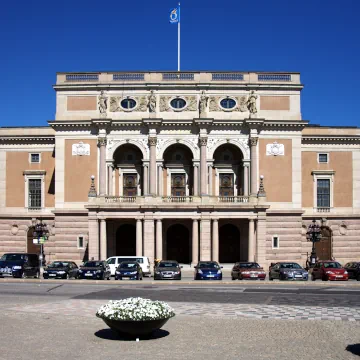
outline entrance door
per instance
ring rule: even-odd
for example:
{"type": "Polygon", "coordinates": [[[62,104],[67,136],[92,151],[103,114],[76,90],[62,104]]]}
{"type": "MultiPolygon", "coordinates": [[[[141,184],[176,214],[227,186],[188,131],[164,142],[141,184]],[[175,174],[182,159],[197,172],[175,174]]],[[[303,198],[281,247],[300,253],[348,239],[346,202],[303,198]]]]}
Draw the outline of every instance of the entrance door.
{"type": "Polygon", "coordinates": [[[125,196],[132,197],[137,196],[137,174],[124,174],[123,179],[123,196],[125,196]]]}
{"type": "Polygon", "coordinates": [[[220,174],[220,181],[219,185],[220,185],[219,191],[219,195],[224,197],[233,196],[234,196],[234,174],[220,174]]]}
{"type": "Polygon", "coordinates": [[[124,224],[119,227],[116,233],[116,256],[136,256],[136,229],[135,225],[129,224],[124,224]]]}
{"type": "Polygon", "coordinates": [[[332,256],[331,245],[331,231],[330,229],[326,227],[322,227],[321,230],[322,237],[320,241],[316,243],[315,244],[316,253],[320,261],[321,260],[330,260],[332,256]]]}
{"type": "Polygon", "coordinates": [[[240,260],[240,233],[238,229],[235,225],[227,224],[220,227],[219,234],[219,259],[220,263],[234,263],[240,260]]]}
{"type": "Polygon", "coordinates": [[[32,254],[36,254],[40,255],[41,247],[41,245],[34,244],[33,241],[33,234],[34,230],[32,227],[28,230],[27,237],[27,252],[32,254]]]}
{"type": "Polygon", "coordinates": [[[175,260],[181,263],[185,263],[187,264],[191,262],[190,245],[190,238],[188,229],[183,225],[179,224],[175,224],[170,227],[167,231],[167,259],[171,260],[175,260]]]}
{"type": "Polygon", "coordinates": [[[186,196],[186,175],[184,174],[172,174],[171,177],[171,192],[172,196],[186,196]]]}

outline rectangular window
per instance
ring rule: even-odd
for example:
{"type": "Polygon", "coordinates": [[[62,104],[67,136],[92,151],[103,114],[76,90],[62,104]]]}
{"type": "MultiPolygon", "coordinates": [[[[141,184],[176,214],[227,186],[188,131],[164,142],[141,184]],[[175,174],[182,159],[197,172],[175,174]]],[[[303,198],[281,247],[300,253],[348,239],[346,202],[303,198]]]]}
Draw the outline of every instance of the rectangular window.
{"type": "Polygon", "coordinates": [[[319,154],[318,155],[318,162],[321,163],[328,163],[328,154],[326,153],[321,153],[319,154]]]}
{"type": "Polygon", "coordinates": [[[279,248],[279,237],[277,236],[273,236],[272,241],[272,248],[275,249],[279,248]]]}
{"type": "Polygon", "coordinates": [[[84,248],[84,237],[82,236],[78,236],[78,248],[84,248]]]}
{"type": "Polygon", "coordinates": [[[29,186],[28,191],[28,197],[29,195],[28,202],[28,208],[32,209],[37,208],[41,208],[42,202],[42,180],[40,179],[29,179],[28,182],[29,186]]]}
{"type": "Polygon", "coordinates": [[[330,179],[317,179],[317,207],[325,207],[330,208],[330,179]]]}
{"type": "Polygon", "coordinates": [[[33,153],[31,154],[30,155],[30,162],[33,163],[40,163],[40,154],[38,153],[33,153]]]}

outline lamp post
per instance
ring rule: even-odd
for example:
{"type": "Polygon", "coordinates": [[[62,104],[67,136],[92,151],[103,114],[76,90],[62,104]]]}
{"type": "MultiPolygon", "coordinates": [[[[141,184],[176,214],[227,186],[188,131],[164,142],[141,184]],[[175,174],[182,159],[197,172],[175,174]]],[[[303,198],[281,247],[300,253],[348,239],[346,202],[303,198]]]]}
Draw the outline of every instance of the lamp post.
{"type": "Polygon", "coordinates": [[[311,241],[312,243],[312,250],[311,252],[309,266],[313,267],[316,262],[317,256],[316,254],[315,243],[320,241],[321,237],[321,229],[319,225],[317,224],[315,219],[313,219],[312,223],[309,225],[308,230],[306,234],[306,237],[307,241],[311,241]]]}
{"type": "Polygon", "coordinates": [[[43,246],[44,242],[48,239],[49,233],[47,227],[47,225],[40,220],[40,221],[35,224],[34,226],[34,230],[33,234],[34,238],[38,239],[38,243],[40,243],[40,257],[39,255],[40,263],[40,269],[43,265],[44,256],[43,253],[43,246]]]}

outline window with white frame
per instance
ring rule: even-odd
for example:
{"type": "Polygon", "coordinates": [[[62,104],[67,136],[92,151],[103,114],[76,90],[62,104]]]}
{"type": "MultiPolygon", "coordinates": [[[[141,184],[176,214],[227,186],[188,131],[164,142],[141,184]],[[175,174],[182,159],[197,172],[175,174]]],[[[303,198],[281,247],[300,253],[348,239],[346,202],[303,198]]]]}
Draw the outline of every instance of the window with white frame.
{"type": "Polygon", "coordinates": [[[77,246],[79,249],[83,249],[84,247],[84,237],[85,236],[81,235],[79,237],[78,235],[77,242],[77,246]]]}
{"type": "Polygon", "coordinates": [[[44,208],[44,202],[45,186],[44,181],[46,172],[42,170],[37,170],[33,171],[29,170],[23,172],[25,179],[25,207],[30,210],[34,210],[44,208]]]}
{"type": "Polygon", "coordinates": [[[278,235],[274,235],[272,238],[272,248],[274,249],[278,249],[279,247],[279,237],[278,235]]]}
{"type": "Polygon", "coordinates": [[[28,208],[31,209],[41,208],[42,206],[42,180],[40,179],[29,179],[28,182],[28,208]]]}
{"type": "Polygon", "coordinates": [[[29,156],[29,162],[32,163],[39,163],[41,162],[41,158],[40,153],[30,153],[29,156]]]}
{"type": "Polygon", "coordinates": [[[317,170],[312,172],[314,180],[314,208],[317,208],[320,212],[327,208],[327,210],[333,207],[333,187],[335,171],[331,170],[317,170]]]}
{"type": "Polygon", "coordinates": [[[318,153],[318,163],[326,163],[326,165],[329,161],[329,154],[327,153],[318,153]]]}
{"type": "Polygon", "coordinates": [[[317,207],[330,207],[330,179],[317,179],[317,207]]]}

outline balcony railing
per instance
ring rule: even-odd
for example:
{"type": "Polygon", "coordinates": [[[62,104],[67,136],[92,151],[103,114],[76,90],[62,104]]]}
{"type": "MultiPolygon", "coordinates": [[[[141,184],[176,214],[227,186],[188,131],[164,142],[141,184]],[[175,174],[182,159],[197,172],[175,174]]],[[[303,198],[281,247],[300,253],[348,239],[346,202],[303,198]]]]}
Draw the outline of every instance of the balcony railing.
{"type": "Polygon", "coordinates": [[[192,203],[193,201],[193,197],[189,196],[165,196],[167,197],[162,197],[162,201],[166,203],[192,203]]]}
{"type": "Polygon", "coordinates": [[[66,77],[66,81],[74,81],[85,82],[98,81],[99,79],[99,75],[97,74],[67,74],[66,77]]]}
{"type": "Polygon", "coordinates": [[[330,207],[317,207],[316,210],[318,213],[329,213],[330,211],[330,207]]]}
{"type": "Polygon", "coordinates": [[[165,80],[169,81],[174,80],[194,80],[194,74],[192,73],[165,73],[162,75],[162,79],[165,80]]]}
{"type": "Polygon", "coordinates": [[[137,196],[126,197],[128,196],[106,196],[105,198],[105,202],[108,203],[136,203],[137,196]]]}
{"type": "Polygon", "coordinates": [[[239,73],[212,73],[212,81],[243,81],[244,79],[244,75],[239,73]]]}
{"type": "Polygon", "coordinates": [[[145,74],[143,73],[120,73],[116,74],[113,74],[113,80],[116,81],[144,81],[144,78],[145,74]]]}
{"type": "Polygon", "coordinates": [[[291,75],[289,74],[258,74],[258,81],[272,81],[281,82],[285,81],[286,82],[290,82],[291,80],[291,75]]]}
{"type": "Polygon", "coordinates": [[[249,197],[247,196],[219,196],[218,198],[218,202],[225,203],[248,203],[249,201],[249,197]]]}

